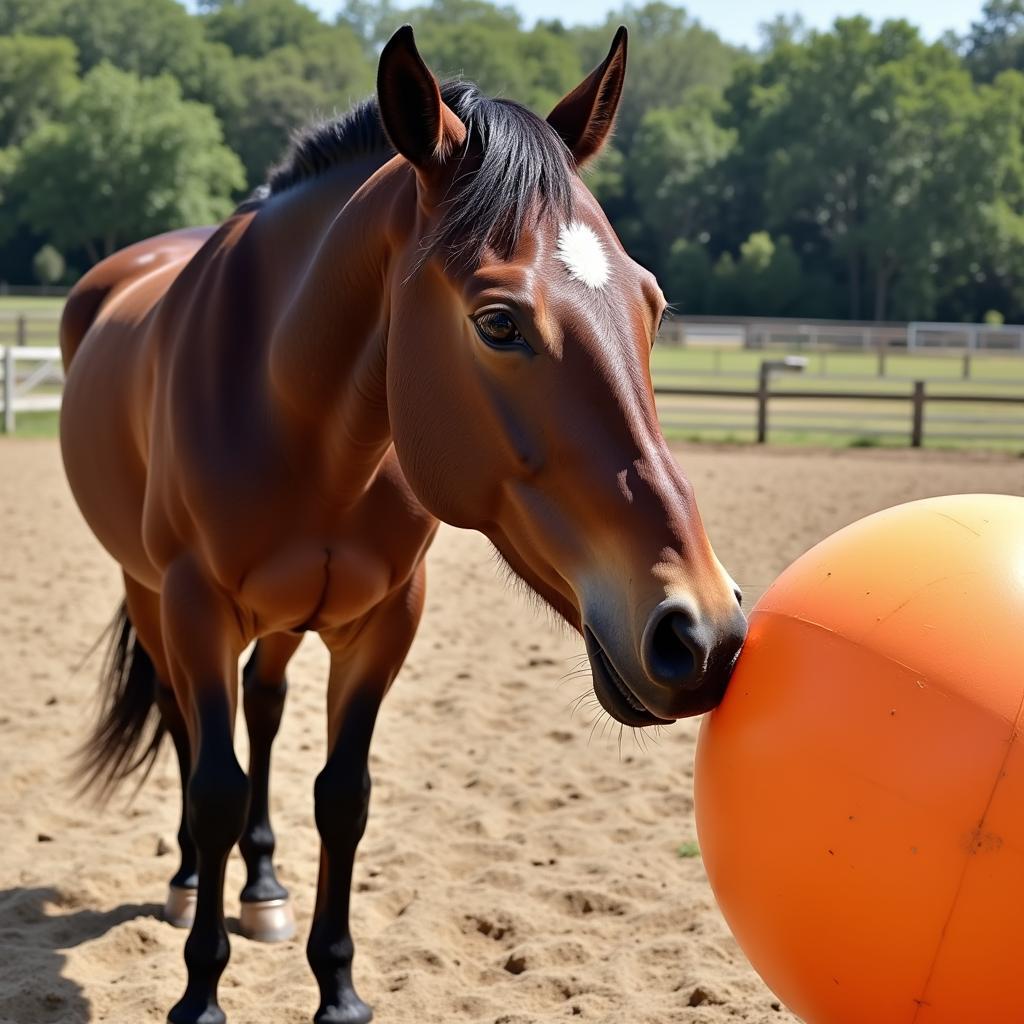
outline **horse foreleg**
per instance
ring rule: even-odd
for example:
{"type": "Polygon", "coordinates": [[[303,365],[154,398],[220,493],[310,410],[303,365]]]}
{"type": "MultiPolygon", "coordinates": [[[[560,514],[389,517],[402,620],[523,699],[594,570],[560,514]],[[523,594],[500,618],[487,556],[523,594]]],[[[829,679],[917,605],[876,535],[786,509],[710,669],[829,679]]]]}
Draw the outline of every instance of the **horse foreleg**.
{"type": "Polygon", "coordinates": [[[331,650],[331,666],[328,693],[328,721],[329,755],[314,787],[316,821],[322,842],[316,906],[306,953],[320,989],[320,1004],[315,1016],[315,1024],[365,1024],[372,1019],[372,1011],[355,992],[352,976],[354,945],[348,922],[354,857],[367,822],[371,783],[368,767],[369,746],[380,703],[405,658],[421,614],[423,597],[422,566],[411,583],[379,608],[360,634],[355,649],[333,649],[330,636],[323,637],[331,650]]]}
{"type": "Polygon", "coordinates": [[[217,1002],[217,986],[230,952],[223,911],[223,885],[227,857],[242,833],[248,810],[250,786],[233,750],[233,727],[237,698],[238,658],[244,645],[234,608],[192,561],[185,557],[171,566],[165,575],[161,599],[163,633],[171,679],[180,706],[185,709],[193,760],[187,791],[189,829],[197,851],[198,869],[197,901],[193,926],[184,947],[188,978],[184,995],[168,1014],[172,1024],[224,1024],[225,1017],[217,1002]]]}
{"type": "Polygon", "coordinates": [[[252,794],[248,817],[239,846],[247,868],[247,881],[241,893],[240,927],[243,934],[254,940],[270,942],[288,939],[295,934],[295,923],[287,892],[277,880],[273,865],[275,838],[269,817],[269,785],[271,749],[281,721],[287,688],[285,667],[301,641],[301,637],[287,634],[272,634],[258,642],[243,672],[243,703],[250,744],[249,775],[252,794]]]}

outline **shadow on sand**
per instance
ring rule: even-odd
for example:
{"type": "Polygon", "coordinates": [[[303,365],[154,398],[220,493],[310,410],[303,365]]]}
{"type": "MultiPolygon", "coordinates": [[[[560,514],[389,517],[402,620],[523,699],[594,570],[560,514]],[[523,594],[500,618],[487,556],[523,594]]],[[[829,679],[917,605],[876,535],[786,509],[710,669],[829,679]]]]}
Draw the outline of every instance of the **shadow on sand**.
{"type": "Polygon", "coordinates": [[[107,911],[64,909],[61,894],[54,888],[12,888],[0,891],[0,1022],[15,1024],[87,1024],[91,1019],[91,1006],[80,986],[62,975],[65,959],[61,952],[99,937],[124,922],[142,917],[159,917],[162,909],[158,904],[125,904],[107,911]]]}

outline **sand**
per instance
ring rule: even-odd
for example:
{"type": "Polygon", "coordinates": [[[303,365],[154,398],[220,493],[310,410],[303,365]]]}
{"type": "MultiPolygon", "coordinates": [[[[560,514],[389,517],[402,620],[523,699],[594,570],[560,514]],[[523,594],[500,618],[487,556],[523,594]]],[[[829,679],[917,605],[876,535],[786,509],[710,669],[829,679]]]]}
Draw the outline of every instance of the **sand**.
{"type": "MultiPolygon", "coordinates": [[[[717,912],[699,857],[679,856],[680,845],[695,840],[690,783],[697,723],[680,723],[656,736],[622,736],[568,707],[590,684],[582,678],[563,679],[583,647],[506,588],[481,537],[443,528],[430,556],[427,612],[411,656],[381,714],[372,754],[373,794],[370,824],[357,861],[353,917],[357,986],[385,1024],[440,1022],[515,1024],[576,1019],[609,1024],[794,1023],[750,968],[717,912]]],[[[80,666],[119,601],[118,572],[85,528],[66,489],[55,442],[0,441],[0,683],[0,888],[0,1022],[160,1022],[183,988],[182,933],[158,919],[167,880],[176,865],[173,847],[178,808],[176,773],[168,751],[133,802],[123,794],[102,812],[74,796],[66,780],[70,756],[93,714],[97,657],[80,666]]],[[[1024,462],[1018,459],[867,451],[816,453],[703,448],[679,453],[691,476],[715,547],[752,602],[787,563],[824,535],[865,513],[913,497],[968,490],[1024,492],[1024,462]]],[[[311,636],[292,665],[289,703],[275,755],[272,801],[280,876],[293,894],[300,936],[270,947],[232,936],[232,958],[221,986],[222,1004],[234,1024],[296,1024],[309,1021],[317,999],[303,950],[314,893],[317,841],[312,819],[312,782],[323,758],[325,656],[311,636]]],[[[229,870],[226,911],[234,919],[242,878],[237,854],[229,870]]]]}

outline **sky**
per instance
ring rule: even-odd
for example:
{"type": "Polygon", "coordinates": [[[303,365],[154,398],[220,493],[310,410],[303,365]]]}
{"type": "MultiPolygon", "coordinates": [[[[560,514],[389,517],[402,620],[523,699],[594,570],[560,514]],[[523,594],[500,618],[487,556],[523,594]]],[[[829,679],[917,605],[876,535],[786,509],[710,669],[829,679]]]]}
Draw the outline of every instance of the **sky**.
{"type": "MultiPolygon", "coordinates": [[[[875,20],[891,17],[902,17],[919,26],[927,39],[936,39],[948,28],[962,34],[979,15],[983,0],[699,0],[687,0],[681,4],[689,14],[730,42],[753,47],[759,43],[758,25],[779,13],[800,13],[810,27],[827,28],[837,16],[863,14],[875,20]]],[[[601,22],[608,11],[622,5],[606,0],[511,0],[530,24],[538,18],[558,17],[567,24],[601,22]]],[[[306,0],[326,15],[333,16],[340,5],[336,0],[306,0]]]]}

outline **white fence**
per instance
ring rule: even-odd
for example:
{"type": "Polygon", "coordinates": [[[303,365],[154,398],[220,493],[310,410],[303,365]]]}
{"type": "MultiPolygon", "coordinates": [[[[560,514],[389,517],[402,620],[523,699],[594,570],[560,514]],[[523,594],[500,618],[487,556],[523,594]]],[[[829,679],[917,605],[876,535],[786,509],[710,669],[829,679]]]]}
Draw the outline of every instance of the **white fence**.
{"type": "Polygon", "coordinates": [[[1024,325],[1003,325],[919,322],[884,324],[832,321],[804,321],[795,319],[739,318],[683,315],[666,320],[659,338],[660,343],[671,345],[735,346],[750,349],[760,349],[896,352],[902,350],[914,352],[936,351],[1024,353],[1024,325]]]}
{"type": "Polygon", "coordinates": [[[4,432],[11,435],[15,430],[17,413],[55,411],[60,409],[63,378],[61,352],[58,347],[26,346],[6,346],[0,349],[2,372],[2,409],[4,432]]]}
{"type": "Polygon", "coordinates": [[[913,322],[907,325],[906,342],[908,350],[943,349],[1024,353],[1024,325],[1010,325],[913,322]]]}

